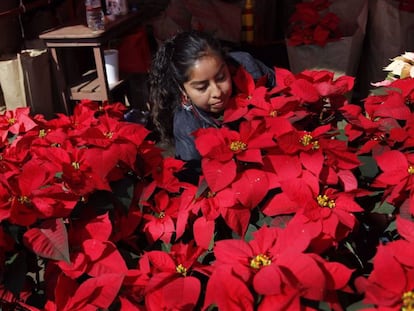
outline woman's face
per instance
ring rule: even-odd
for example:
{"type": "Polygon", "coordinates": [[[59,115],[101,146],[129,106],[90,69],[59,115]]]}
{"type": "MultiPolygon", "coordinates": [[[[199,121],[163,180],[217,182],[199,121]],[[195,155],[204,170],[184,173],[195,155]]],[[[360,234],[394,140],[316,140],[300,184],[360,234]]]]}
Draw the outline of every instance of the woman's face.
{"type": "Polygon", "coordinates": [[[184,88],[187,95],[191,100],[194,105],[204,111],[212,113],[218,113],[224,110],[228,102],[232,92],[232,83],[229,71],[226,63],[218,56],[214,54],[210,54],[202,57],[195,62],[194,66],[190,69],[188,81],[184,83],[184,88]]]}

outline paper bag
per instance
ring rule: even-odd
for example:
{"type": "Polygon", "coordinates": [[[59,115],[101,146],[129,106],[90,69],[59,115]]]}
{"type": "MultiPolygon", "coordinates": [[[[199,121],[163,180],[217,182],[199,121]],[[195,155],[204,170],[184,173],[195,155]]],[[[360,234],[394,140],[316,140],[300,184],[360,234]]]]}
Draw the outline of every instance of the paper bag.
{"type": "Polygon", "coordinates": [[[24,50],[17,55],[20,63],[23,75],[24,94],[26,95],[26,103],[31,109],[31,113],[36,114],[42,114],[48,118],[52,117],[54,113],[52,88],[51,69],[49,57],[46,49],[40,50],[33,49],[29,50],[24,50]]]}
{"type": "Polygon", "coordinates": [[[234,42],[239,42],[241,38],[241,16],[242,8],[240,4],[231,3],[227,3],[220,0],[208,0],[204,1],[196,0],[184,0],[185,5],[192,15],[191,28],[214,34],[218,38],[225,41],[234,42]]]}
{"type": "Polygon", "coordinates": [[[0,84],[3,94],[5,104],[7,110],[14,110],[19,107],[27,107],[25,96],[23,77],[19,60],[17,55],[11,55],[9,56],[5,56],[0,59],[0,84]]]}
{"type": "Polygon", "coordinates": [[[368,15],[368,0],[354,0],[350,1],[334,1],[329,11],[334,13],[339,17],[341,30],[344,35],[340,40],[327,43],[324,47],[316,45],[310,45],[290,46],[287,43],[287,50],[290,69],[293,73],[298,73],[306,69],[324,69],[333,71],[340,75],[344,74],[352,76],[356,76],[360,59],[363,43],[366,31],[366,26],[368,15]]]}
{"type": "Polygon", "coordinates": [[[364,98],[372,87],[371,83],[381,81],[385,79],[384,67],[389,64],[390,59],[402,54],[407,51],[414,51],[414,12],[400,9],[400,2],[393,0],[370,0],[369,5],[369,11],[370,19],[367,28],[368,35],[366,44],[361,57],[360,76],[360,91],[364,98]]]}

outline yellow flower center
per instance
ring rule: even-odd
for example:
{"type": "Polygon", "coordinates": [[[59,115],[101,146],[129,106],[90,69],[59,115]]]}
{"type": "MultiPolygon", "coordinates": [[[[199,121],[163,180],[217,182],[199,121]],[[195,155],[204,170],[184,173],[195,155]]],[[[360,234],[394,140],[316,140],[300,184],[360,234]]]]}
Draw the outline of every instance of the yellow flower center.
{"type": "Polygon", "coordinates": [[[308,133],[305,133],[300,140],[300,142],[303,146],[307,146],[311,144],[312,145],[312,149],[319,149],[320,147],[319,142],[313,140],[313,136],[308,133]]]}
{"type": "Polygon", "coordinates": [[[414,167],[410,165],[408,168],[408,172],[410,175],[414,174],[414,167]]]}
{"type": "Polygon", "coordinates": [[[112,138],[114,133],[112,132],[107,132],[103,135],[107,138],[110,139],[112,138]]]}
{"type": "Polygon", "coordinates": [[[162,211],[158,214],[158,218],[161,219],[165,217],[165,215],[166,217],[165,212],[162,211]]]}
{"type": "Polygon", "coordinates": [[[11,125],[12,125],[16,123],[16,119],[15,118],[11,118],[7,120],[10,126],[11,125]]]}
{"type": "Polygon", "coordinates": [[[21,204],[29,204],[31,202],[29,198],[26,196],[19,196],[18,198],[18,202],[21,204]]]}
{"type": "Polygon", "coordinates": [[[184,278],[187,274],[187,269],[181,264],[179,264],[176,268],[176,272],[184,276],[184,278]]]}
{"type": "Polygon", "coordinates": [[[246,98],[247,100],[251,100],[252,98],[251,94],[250,96],[249,94],[246,98]]]}
{"type": "Polygon", "coordinates": [[[380,134],[382,135],[377,135],[372,138],[372,140],[377,141],[384,141],[386,137],[385,136],[384,134],[380,134]]]}
{"type": "Polygon", "coordinates": [[[212,191],[208,191],[206,195],[206,198],[212,198],[216,196],[216,193],[212,191]]]}
{"type": "Polygon", "coordinates": [[[272,117],[276,117],[278,114],[277,110],[273,110],[268,114],[272,117]]]}
{"type": "Polygon", "coordinates": [[[414,311],[414,292],[412,291],[407,291],[409,292],[405,292],[402,297],[402,303],[401,310],[404,311],[414,311]]]}
{"type": "Polygon", "coordinates": [[[241,141],[232,141],[230,145],[230,149],[234,152],[242,151],[247,149],[247,144],[241,141]]]}
{"type": "Polygon", "coordinates": [[[325,194],[323,195],[319,195],[317,196],[317,200],[318,204],[322,207],[327,207],[331,209],[335,207],[335,200],[331,199],[326,195],[325,194]]]}
{"type": "Polygon", "coordinates": [[[45,129],[41,129],[40,131],[39,129],[39,136],[38,134],[39,138],[43,138],[46,137],[46,130],[45,129]]]}
{"type": "Polygon", "coordinates": [[[259,269],[263,266],[267,266],[271,264],[271,260],[270,259],[267,255],[261,254],[259,254],[250,261],[250,267],[254,268],[255,269],[259,269]]]}
{"type": "Polygon", "coordinates": [[[78,162],[73,162],[71,163],[72,167],[76,170],[79,170],[80,168],[80,163],[78,162]]]}

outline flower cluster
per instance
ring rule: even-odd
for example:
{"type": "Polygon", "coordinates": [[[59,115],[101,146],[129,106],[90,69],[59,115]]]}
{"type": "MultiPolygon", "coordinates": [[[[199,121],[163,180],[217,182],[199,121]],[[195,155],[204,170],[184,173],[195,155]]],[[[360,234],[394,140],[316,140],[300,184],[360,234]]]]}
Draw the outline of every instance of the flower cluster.
{"type": "Polygon", "coordinates": [[[414,52],[405,52],[405,53],[392,59],[391,58],[392,62],[383,69],[383,70],[387,72],[387,76],[386,76],[385,80],[378,82],[372,84],[377,87],[390,85],[392,81],[403,79],[410,77],[410,78],[414,78],[414,52]]]}
{"type": "Polygon", "coordinates": [[[395,1],[399,4],[398,5],[399,10],[410,12],[414,12],[414,2],[411,0],[393,0],[395,1]]]}
{"type": "Polygon", "coordinates": [[[197,130],[194,134],[196,145],[202,157],[199,183],[190,182],[186,177],[191,169],[184,161],[162,155],[162,151],[150,138],[150,132],[141,125],[123,121],[125,107],[120,104],[105,104],[83,101],[76,106],[72,116],[59,115],[50,121],[40,115],[30,116],[28,108],[20,108],[0,116],[0,206],[1,306],[35,311],[114,310],[308,310],[360,308],[375,310],[409,310],[414,302],[413,284],[414,260],[410,250],[414,239],[414,159],[412,151],[414,144],[414,78],[399,79],[364,100],[362,105],[351,104],[348,96],[354,85],[354,78],[347,76],[336,77],[328,70],[306,70],[297,74],[275,67],[277,84],[273,89],[266,89],[264,79],[256,81],[241,67],[234,78],[238,92],[224,113],[224,127],[197,130]]]}
{"type": "Polygon", "coordinates": [[[296,9],[289,19],[290,26],[287,43],[291,46],[306,45],[318,45],[323,47],[329,42],[339,40],[341,37],[341,33],[339,29],[340,18],[334,13],[328,11],[331,4],[330,0],[313,0],[308,2],[301,2],[296,4],[296,9]]]}

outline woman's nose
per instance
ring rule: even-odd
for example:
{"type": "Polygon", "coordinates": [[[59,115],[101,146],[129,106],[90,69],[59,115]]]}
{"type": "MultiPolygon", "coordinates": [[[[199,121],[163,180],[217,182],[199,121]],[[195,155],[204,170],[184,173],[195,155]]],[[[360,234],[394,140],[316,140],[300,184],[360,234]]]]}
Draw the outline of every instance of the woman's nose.
{"type": "Polygon", "coordinates": [[[220,97],[222,93],[222,91],[219,85],[215,83],[214,83],[212,87],[212,97],[220,97]]]}

